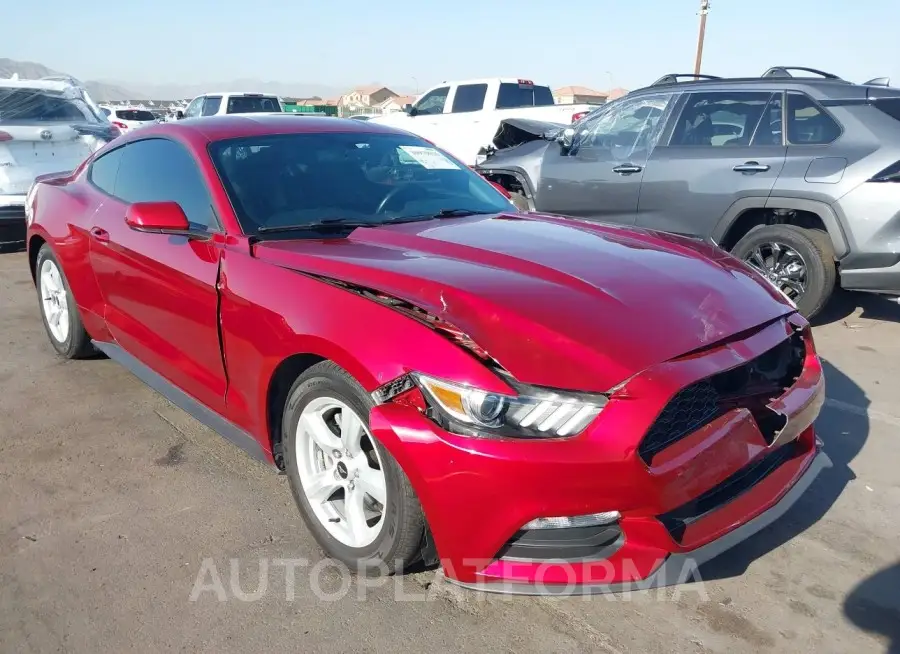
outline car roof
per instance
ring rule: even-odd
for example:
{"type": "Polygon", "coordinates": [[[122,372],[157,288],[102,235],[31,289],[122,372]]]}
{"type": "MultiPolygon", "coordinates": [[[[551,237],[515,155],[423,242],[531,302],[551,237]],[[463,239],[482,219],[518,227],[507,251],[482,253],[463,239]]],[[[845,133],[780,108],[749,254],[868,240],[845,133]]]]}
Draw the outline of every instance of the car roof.
{"type": "Polygon", "coordinates": [[[838,78],[800,77],[757,77],[694,79],[687,81],[664,81],[666,76],[653,84],[631,92],[629,96],[659,91],[670,91],[674,90],[686,92],[752,90],[781,91],[794,90],[803,92],[812,97],[821,100],[864,99],[871,97],[900,96],[900,89],[878,85],[858,84],[838,78]]]}
{"type": "Polygon", "coordinates": [[[220,91],[218,92],[208,92],[196,97],[223,96],[247,96],[272,97],[278,97],[278,95],[273,93],[267,93],[252,91],[220,91]]]}
{"type": "Polygon", "coordinates": [[[69,89],[78,88],[76,85],[68,81],[58,80],[54,80],[4,79],[0,79],[0,87],[14,89],[24,89],[43,90],[59,92],[63,92],[69,89]]]}
{"type": "Polygon", "coordinates": [[[199,135],[211,142],[228,139],[277,134],[330,133],[346,132],[371,133],[406,134],[404,131],[369,121],[362,121],[322,116],[301,116],[289,114],[267,113],[263,114],[234,114],[184,119],[173,123],[164,123],[140,129],[140,136],[162,136],[167,134],[189,137],[199,135]]]}

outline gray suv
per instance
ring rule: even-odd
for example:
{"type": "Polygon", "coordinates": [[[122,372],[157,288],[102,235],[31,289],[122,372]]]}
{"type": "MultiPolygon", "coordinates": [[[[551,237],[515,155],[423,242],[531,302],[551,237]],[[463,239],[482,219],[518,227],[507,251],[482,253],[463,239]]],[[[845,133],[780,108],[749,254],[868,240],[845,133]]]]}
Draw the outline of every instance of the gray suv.
{"type": "Polygon", "coordinates": [[[846,289],[900,295],[900,93],[884,77],[858,85],[810,68],[774,67],[759,78],[724,79],[710,76],[670,75],[595,110],[567,129],[517,129],[503,124],[478,171],[508,189],[522,208],[701,237],[718,245],[759,270],[811,317],[823,308],[837,283],[846,289]]]}

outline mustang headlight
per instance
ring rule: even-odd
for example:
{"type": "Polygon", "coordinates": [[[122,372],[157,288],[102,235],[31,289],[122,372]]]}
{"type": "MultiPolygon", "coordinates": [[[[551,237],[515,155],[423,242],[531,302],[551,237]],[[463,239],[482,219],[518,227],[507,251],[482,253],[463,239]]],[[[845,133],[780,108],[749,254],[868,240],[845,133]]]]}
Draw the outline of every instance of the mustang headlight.
{"type": "Polygon", "coordinates": [[[447,430],[464,435],[486,437],[548,438],[572,436],[582,431],[600,412],[608,401],[604,395],[584,395],[556,392],[524,386],[516,385],[517,395],[498,394],[432,377],[414,372],[413,377],[423,392],[432,412],[432,417],[447,430]]]}

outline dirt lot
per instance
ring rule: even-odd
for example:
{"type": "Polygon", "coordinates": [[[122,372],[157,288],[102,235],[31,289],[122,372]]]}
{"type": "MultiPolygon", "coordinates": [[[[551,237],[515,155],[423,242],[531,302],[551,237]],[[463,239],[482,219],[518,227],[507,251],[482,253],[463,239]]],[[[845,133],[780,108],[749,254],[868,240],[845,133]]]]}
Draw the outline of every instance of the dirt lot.
{"type": "Polygon", "coordinates": [[[0,652],[363,652],[760,652],[900,652],[900,410],[896,404],[900,355],[900,307],[877,298],[847,296],[817,330],[819,350],[827,361],[829,402],[819,421],[820,434],[835,464],[782,521],[702,570],[705,583],[660,591],[579,599],[509,598],[463,591],[443,583],[435,572],[423,572],[370,587],[329,566],[300,522],[285,481],[193,421],[108,360],[64,363],[53,356],[42,328],[23,253],[0,257],[0,652]]]}

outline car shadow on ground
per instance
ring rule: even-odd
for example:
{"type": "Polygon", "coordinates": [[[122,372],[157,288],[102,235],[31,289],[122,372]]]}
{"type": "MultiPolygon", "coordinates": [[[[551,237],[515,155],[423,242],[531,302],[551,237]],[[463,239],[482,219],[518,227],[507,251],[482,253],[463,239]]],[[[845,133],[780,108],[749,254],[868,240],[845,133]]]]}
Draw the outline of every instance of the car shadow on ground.
{"type": "Polygon", "coordinates": [[[887,654],[900,654],[900,561],[878,572],[857,585],[846,598],[843,606],[845,614],[854,625],[867,632],[889,638],[887,654]]]}
{"type": "MultiPolygon", "coordinates": [[[[796,504],[778,521],[700,568],[700,577],[705,581],[735,577],[744,574],[751,563],[796,537],[818,522],[829,510],[855,476],[850,466],[863,447],[869,435],[870,426],[868,416],[835,409],[826,404],[816,425],[818,435],[824,443],[824,449],[833,463],[833,467],[822,472],[796,504]]],[[[823,359],[828,397],[866,410],[870,403],[864,391],[851,379],[831,364],[823,359]]]]}
{"type": "Polygon", "coordinates": [[[900,303],[890,297],[871,293],[851,292],[837,289],[829,302],[821,312],[812,319],[813,326],[822,326],[841,321],[846,319],[855,313],[859,308],[861,312],[860,317],[865,319],[900,322],[900,303]]]}

